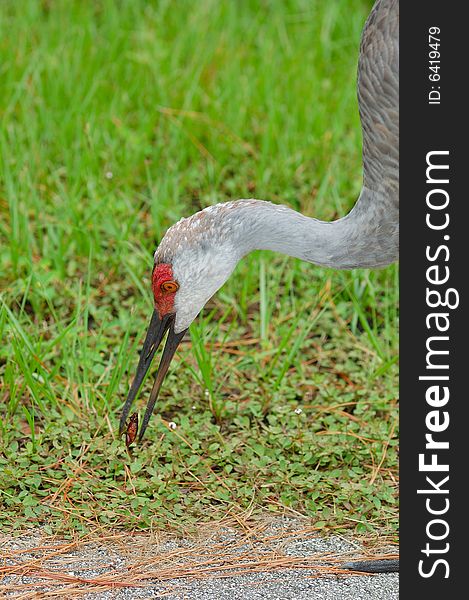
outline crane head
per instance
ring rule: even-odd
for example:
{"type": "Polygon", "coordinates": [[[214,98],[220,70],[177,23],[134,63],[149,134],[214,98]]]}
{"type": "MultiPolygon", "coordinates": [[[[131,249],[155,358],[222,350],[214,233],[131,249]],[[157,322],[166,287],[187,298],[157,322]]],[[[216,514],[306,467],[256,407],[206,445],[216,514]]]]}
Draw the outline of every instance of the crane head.
{"type": "Polygon", "coordinates": [[[128,415],[158,348],[167,332],[167,339],[142,423],[138,439],[142,439],[158,397],[161,386],[177,348],[192,322],[206,303],[228,278],[240,257],[226,239],[222,240],[213,235],[210,228],[198,226],[205,220],[201,212],[179,222],[168,230],[155,254],[152,276],[152,288],[154,309],[140,356],[136,372],[120,420],[120,434],[124,432],[128,415]]]}

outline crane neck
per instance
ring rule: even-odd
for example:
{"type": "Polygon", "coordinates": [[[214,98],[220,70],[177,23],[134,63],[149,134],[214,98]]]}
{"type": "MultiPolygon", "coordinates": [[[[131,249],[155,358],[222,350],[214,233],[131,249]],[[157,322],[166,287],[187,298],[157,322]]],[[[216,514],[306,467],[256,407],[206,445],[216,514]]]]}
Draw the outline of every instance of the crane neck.
{"type": "Polygon", "coordinates": [[[384,203],[376,200],[377,193],[363,188],[358,201],[348,215],[335,221],[327,222],[308,217],[287,207],[259,200],[242,200],[237,202],[241,223],[234,229],[235,244],[242,257],[255,249],[273,250],[309,262],[338,269],[351,269],[360,267],[371,268],[383,266],[397,260],[397,243],[398,229],[397,220],[382,209],[384,203]]]}

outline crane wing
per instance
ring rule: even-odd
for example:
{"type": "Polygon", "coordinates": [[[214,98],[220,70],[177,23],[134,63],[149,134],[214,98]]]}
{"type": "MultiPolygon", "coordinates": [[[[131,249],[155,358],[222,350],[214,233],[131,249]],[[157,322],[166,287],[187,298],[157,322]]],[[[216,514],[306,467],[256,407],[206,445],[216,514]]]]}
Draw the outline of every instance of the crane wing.
{"type": "Polygon", "coordinates": [[[361,42],[358,69],[358,99],[363,138],[363,186],[373,192],[381,192],[373,195],[376,201],[385,202],[387,211],[394,213],[399,207],[399,31],[399,0],[378,0],[372,10],[364,27],[361,42]]]}

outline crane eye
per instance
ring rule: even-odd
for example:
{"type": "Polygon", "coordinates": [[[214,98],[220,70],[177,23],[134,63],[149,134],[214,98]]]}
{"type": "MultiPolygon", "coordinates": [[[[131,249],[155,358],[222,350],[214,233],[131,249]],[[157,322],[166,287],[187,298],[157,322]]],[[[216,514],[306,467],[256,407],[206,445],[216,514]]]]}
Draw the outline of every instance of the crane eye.
{"type": "Polygon", "coordinates": [[[162,283],[160,287],[162,291],[166,292],[175,293],[179,288],[179,286],[177,282],[173,280],[169,280],[162,283]]]}

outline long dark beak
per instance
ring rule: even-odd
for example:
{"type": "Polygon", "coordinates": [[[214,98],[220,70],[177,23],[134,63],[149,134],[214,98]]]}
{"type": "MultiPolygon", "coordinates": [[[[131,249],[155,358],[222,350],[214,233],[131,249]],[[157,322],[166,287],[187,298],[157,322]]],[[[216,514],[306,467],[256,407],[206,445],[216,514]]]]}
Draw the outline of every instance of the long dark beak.
{"type": "Polygon", "coordinates": [[[158,312],[154,310],[143,346],[137,368],[137,371],[124,406],[120,421],[119,432],[120,436],[124,432],[128,415],[130,411],[132,404],[140,388],[157,350],[166,332],[168,331],[168,335],[153,387],[150,396],[142,424],[139,434],[138,441],[142,439],[156,402],[162,384],[172,359],[179,344],[187,330],[181,332],[176,334],[174,330],[175,315],[167,315],[160,319],[158,312]]]}

